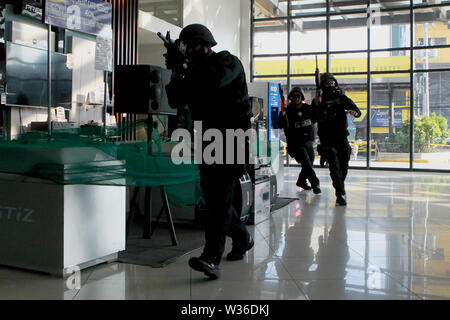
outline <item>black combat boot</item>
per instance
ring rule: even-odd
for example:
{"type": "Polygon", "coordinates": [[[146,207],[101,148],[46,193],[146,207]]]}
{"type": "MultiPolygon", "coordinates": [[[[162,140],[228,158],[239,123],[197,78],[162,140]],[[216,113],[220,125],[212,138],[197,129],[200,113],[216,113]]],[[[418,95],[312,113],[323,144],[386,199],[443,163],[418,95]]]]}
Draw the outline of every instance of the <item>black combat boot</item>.
{"type": "Polygon", "coordinates": [[[220,274],[219,265],[215,263],[210,259],[207,258],[203,256],[199,256],[201,257],[192,257],[189,261],[188,263],[191,268],[197,271],[202,272],[211,279],[216,279],[220,277],[220,274]]]}
{"type": "Polygon", "coordinates": [[[226,257],[227,260],[230,261],[236,261],[241,260],[243,259],[246,252],[251,249],[254,245],[254,241],[252,237],[250,235],[250,238],[245,248],[237,248],[233,247],[231,251],[226,257]]]}
{"type": "Polygon", "coordinates": [[[344,206],[347,205],[346,198],[346,196],[344,195],[338,195],[336,199],[336,205],[340,205],[344,206]]]}
{"type": "Polygon", "coordinates": [[[298,180],[296,184],[299,188],[300,187],[305,190],[310,190],[312,189],[311,186],[308,185],[306,181],[302,181],[298,180]]]}

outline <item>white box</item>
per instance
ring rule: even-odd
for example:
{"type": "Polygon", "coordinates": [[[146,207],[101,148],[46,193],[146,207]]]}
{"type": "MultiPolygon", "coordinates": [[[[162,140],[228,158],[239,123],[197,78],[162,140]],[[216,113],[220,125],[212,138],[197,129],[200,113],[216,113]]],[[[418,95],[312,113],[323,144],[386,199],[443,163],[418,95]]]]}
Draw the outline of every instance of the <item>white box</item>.
{"type": "Polygon", "coordinates": [[[119,251],[125,250],[126,196],[126,186],[59,185],[15,175],[1,175],[0,180],[0,243],[0,264],[4,265],[45,272],[58,276],[63,276],[68,274],[67,270],[75,266],[81,269],[110,260],[116,259],[119,251]]]}

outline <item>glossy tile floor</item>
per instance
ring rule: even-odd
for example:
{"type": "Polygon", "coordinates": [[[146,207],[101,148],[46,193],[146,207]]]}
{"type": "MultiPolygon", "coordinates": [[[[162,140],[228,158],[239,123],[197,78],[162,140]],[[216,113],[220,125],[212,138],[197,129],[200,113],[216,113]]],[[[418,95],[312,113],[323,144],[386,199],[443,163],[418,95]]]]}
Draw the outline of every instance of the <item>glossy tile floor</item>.
{"type": "MultiPolygon", "coordinates": [[[[99,265],[82,271],[79,285],[72,279],[64,280],[37,273],[0,266],[0,299],[194,299],[232,300],[239,299],[421,299],[450,299],[450,176],[446,174],[351,170],[346,182],[348,197],[348,207],[336,207],[334,193],[327,169],[316,169],[321,182],[322,194],[316,196],[310,191],[300,191],[295,185],[298,168],[285,169],[285,185],[280,195],[299,198],[289,205],[273,213],[270,218],[249,229],[255,240],[255,246],[241,262],[221,262],[222,278],[209,282],[203,274],[191,270],[187,264],[189,257],[200,255],[201,249],[192,252],[166,267],[157,269],[143,266],[117,263],[99,265]]],[[[232,245],[228,240],[226,254],[232,245]]]]}

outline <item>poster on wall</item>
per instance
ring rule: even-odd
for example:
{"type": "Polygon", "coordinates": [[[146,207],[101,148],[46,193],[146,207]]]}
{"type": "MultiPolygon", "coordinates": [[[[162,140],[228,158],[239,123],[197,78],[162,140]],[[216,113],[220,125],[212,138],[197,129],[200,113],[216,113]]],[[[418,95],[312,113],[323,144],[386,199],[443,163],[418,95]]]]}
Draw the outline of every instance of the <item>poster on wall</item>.
{"type": "Polygon", "coordinates": [[[28,16],[39,20],[42,20],[42,1],[44,0],[23,0],[22,5],[22,15],[28,16]]]}
{"type": "Polygon", "coordinates": [[[97,36],[111,32],[112,26],[112,4],[108,3],[103,0],[45,0],[44,23],[84,33],[92,34],[97,36]]]}
{"type": "Polygon", "coordinates": [[[112,60],[113,51],[112,50],[112,37],[106,38],[102,36],[97,36],[96,40],[95,59],[95,69],[100,70],[112,72],[113,71],[112,60]]]}

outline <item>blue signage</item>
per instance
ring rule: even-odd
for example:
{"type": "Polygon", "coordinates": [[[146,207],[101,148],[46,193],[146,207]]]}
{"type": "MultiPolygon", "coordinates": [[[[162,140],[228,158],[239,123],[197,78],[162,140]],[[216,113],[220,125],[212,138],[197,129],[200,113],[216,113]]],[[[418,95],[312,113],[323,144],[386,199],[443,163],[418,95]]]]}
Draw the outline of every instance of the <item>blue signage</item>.
{"type": "Polygon", "coordinates": [[[278,108],[280,107],[280,102],[281,102],[279,89],[278,84],[270,82],[269,83],[269,108],[275,107],[278,108]]]}
{"type": "MultiPolygon", "coordinates": [[[[373,109],[372,112],[371,121],[371,125],[377,127],[388,127],[389,125],[389,110],[387,109],[373,109]]],[[[398,109],[394,111],[394,126],[399,128],[402,124],[402,110],[398,109]]]]}
{"type": "Polygon", "coordinates": [[[280,136],[280,130],[276,126],[276,122],[280,109],[281,99],[278,84],[270,82],[268,84],[268,115],[269,113],[268,120],[268,137],[269,141],[275,141],[279,140],[280,136]]]}
{"type": "Polygon", "coordinates": [[[95,35],[107,38],[111,37],[112,23],[112,4],[105,2],[102,0],[45,0],[44,22],[58,27],[95,35]]]}

